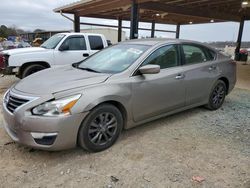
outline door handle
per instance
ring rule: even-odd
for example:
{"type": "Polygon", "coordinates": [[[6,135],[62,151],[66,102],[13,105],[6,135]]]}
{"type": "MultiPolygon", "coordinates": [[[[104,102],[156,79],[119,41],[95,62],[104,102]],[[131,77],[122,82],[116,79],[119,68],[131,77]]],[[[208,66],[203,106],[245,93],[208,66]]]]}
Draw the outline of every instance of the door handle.
{"type": "Polygon", "coordinates": [[[209,69],[209,71],[216,70],[217,67],[215,66],[210,66],[209,69]]]}
{"type": "Polygon", "coordinates": [[[182,79],[186,78],[185,77],[185,75],[183,74],[178,74],[175,78],[179,80],[182,79]]]}
{"type": "Polygon", "coordinates": [[[88,53],[84,53],[83,56],[84,57],[88,57],[90,55],[88,53]]]}

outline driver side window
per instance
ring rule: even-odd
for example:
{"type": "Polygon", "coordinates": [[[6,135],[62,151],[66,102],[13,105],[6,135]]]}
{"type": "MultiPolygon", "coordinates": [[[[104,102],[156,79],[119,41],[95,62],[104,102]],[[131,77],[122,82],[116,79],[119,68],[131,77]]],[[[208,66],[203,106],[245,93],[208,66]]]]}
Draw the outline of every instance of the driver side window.
{"type": "Polygon", "coordinates": [[[68,50],[70,51],[81,50],[86,50],[86,45],[85,38],[82,36],[73,36],[75,37],[70,37],[64,41],[63,45],[67,45],[68,46],[68,50]]]}
{"type": "Polygon", "coordinates": [[[144,61],[143,65],[159,65],[161,69],[164,69],[178,66],[179,64],[179,60],[178,49],[176,45],[167,45],[169,46],[165,46],[158,49],[154,52],[144,61]]]}

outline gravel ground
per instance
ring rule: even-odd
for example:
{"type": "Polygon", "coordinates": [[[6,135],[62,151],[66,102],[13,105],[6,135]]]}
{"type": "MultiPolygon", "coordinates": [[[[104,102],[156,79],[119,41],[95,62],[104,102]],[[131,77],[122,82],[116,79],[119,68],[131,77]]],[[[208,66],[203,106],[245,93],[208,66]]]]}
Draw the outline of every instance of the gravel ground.
{"type": "MultiPolygon", "coordinates": [[[[221,109],[217,111],[209,111],[203,108],[197,108],[190,110],[146,124],[130,130],[124,131],[118,141],[112,148],[100,153],[89,153],[78,148],[60,152],[50,152],[34,150],[12,143],[10,139],[2,128],[3,122],[1,112],[0,116],[0,187],[109,187],[200,187],[211,188],[215,187],[250,188],[250,90],[236,89],[226,98],[225,103],[221,109]],[[201,176],[205,180],[199,183],[192,180],[193,176],[201,176]]],[[[2,98],[3,93],[16,79],[12,77],[0,78],[0,97],[2,98]]]]}

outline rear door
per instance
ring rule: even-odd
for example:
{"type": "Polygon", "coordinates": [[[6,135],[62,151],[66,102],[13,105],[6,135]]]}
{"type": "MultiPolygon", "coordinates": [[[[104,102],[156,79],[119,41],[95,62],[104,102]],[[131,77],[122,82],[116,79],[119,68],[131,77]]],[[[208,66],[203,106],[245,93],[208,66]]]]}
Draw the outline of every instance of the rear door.
{"type": "Polygon", "coordinates": [[[87,49],[85,37],[82,35],[72,35],[74,36],[70,36],[66,39],[64,41],[61,45],[67,44],[69,47],[69,49],[67,50],[62,51],[58,50],[55,50],[54,55],[55,59],[55,63],[57,66],[62,65],[75,63],[83,60],[90,54],[89,50],[87,49]]]}
{"type": "Polygon", "coordinates": [[[156,50],[144,61],[142,65],[153,64],[160,65],[161,69],[160,73],[156,74],[141,75],[139,74],[132,77],[132,108],[134,119],[136,122],[144,120],[148,118],[168,112],[185,106],[185,89],[183,81],[182,67],[180,65],[180,58],[179,49],[178,45],[167,45],[156,50]]]}
{"type": "Polygon", "coordinates": [[[182,44],[183,64],[185,79],[184,79],[186,90],[186,105],[189,105],[207,102],[210,92],[212,86],[219,73],[218,67],[215,59],[216,53],[209,49],[205,47],[199,45],[193,44],[182,44]]]}

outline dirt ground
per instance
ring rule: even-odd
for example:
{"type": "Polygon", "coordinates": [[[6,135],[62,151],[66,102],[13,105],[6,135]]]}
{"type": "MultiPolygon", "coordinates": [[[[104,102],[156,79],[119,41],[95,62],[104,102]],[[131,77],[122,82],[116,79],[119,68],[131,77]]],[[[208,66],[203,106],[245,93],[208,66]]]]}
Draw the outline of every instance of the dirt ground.
{"type": "MultiPolygon", "coordinates": [[[[91,187],[109,188],[114,187],[129,187],[133,188],[146,187],[191,187],[220,188],[228,187],[237,188],[250,188],[250,89],[250,78],[245,83],[245,77],[250,75],[250,65],[239,65],[238,69],[239,73],[239,81],[236,88],[226,99],[225,103],[221,109],[217,111],[209,111],[203,108],[197,108],[190,110],[146,124],[130,130],[124,131],[118,141],[112,148],[100,153],[89,153],[78,148],[60,152],[50,152],[34,150],[19,145],[12,142],[3,129],[3,120],[0,112],[0,187],[82,187],[86,188],[91,187]],[[199,176],[205,179],[200,183],[196,182],[192,180],[192,176],[199,176]],[[244,69],[249,68],[249,73],[244,69]],[[247,72],[242,74],[242,70],[247,72]]],[[[3,93],[10,85],[17,80],[13,77],[0,78],[0,91],[1,103],[3,93]]]]}

